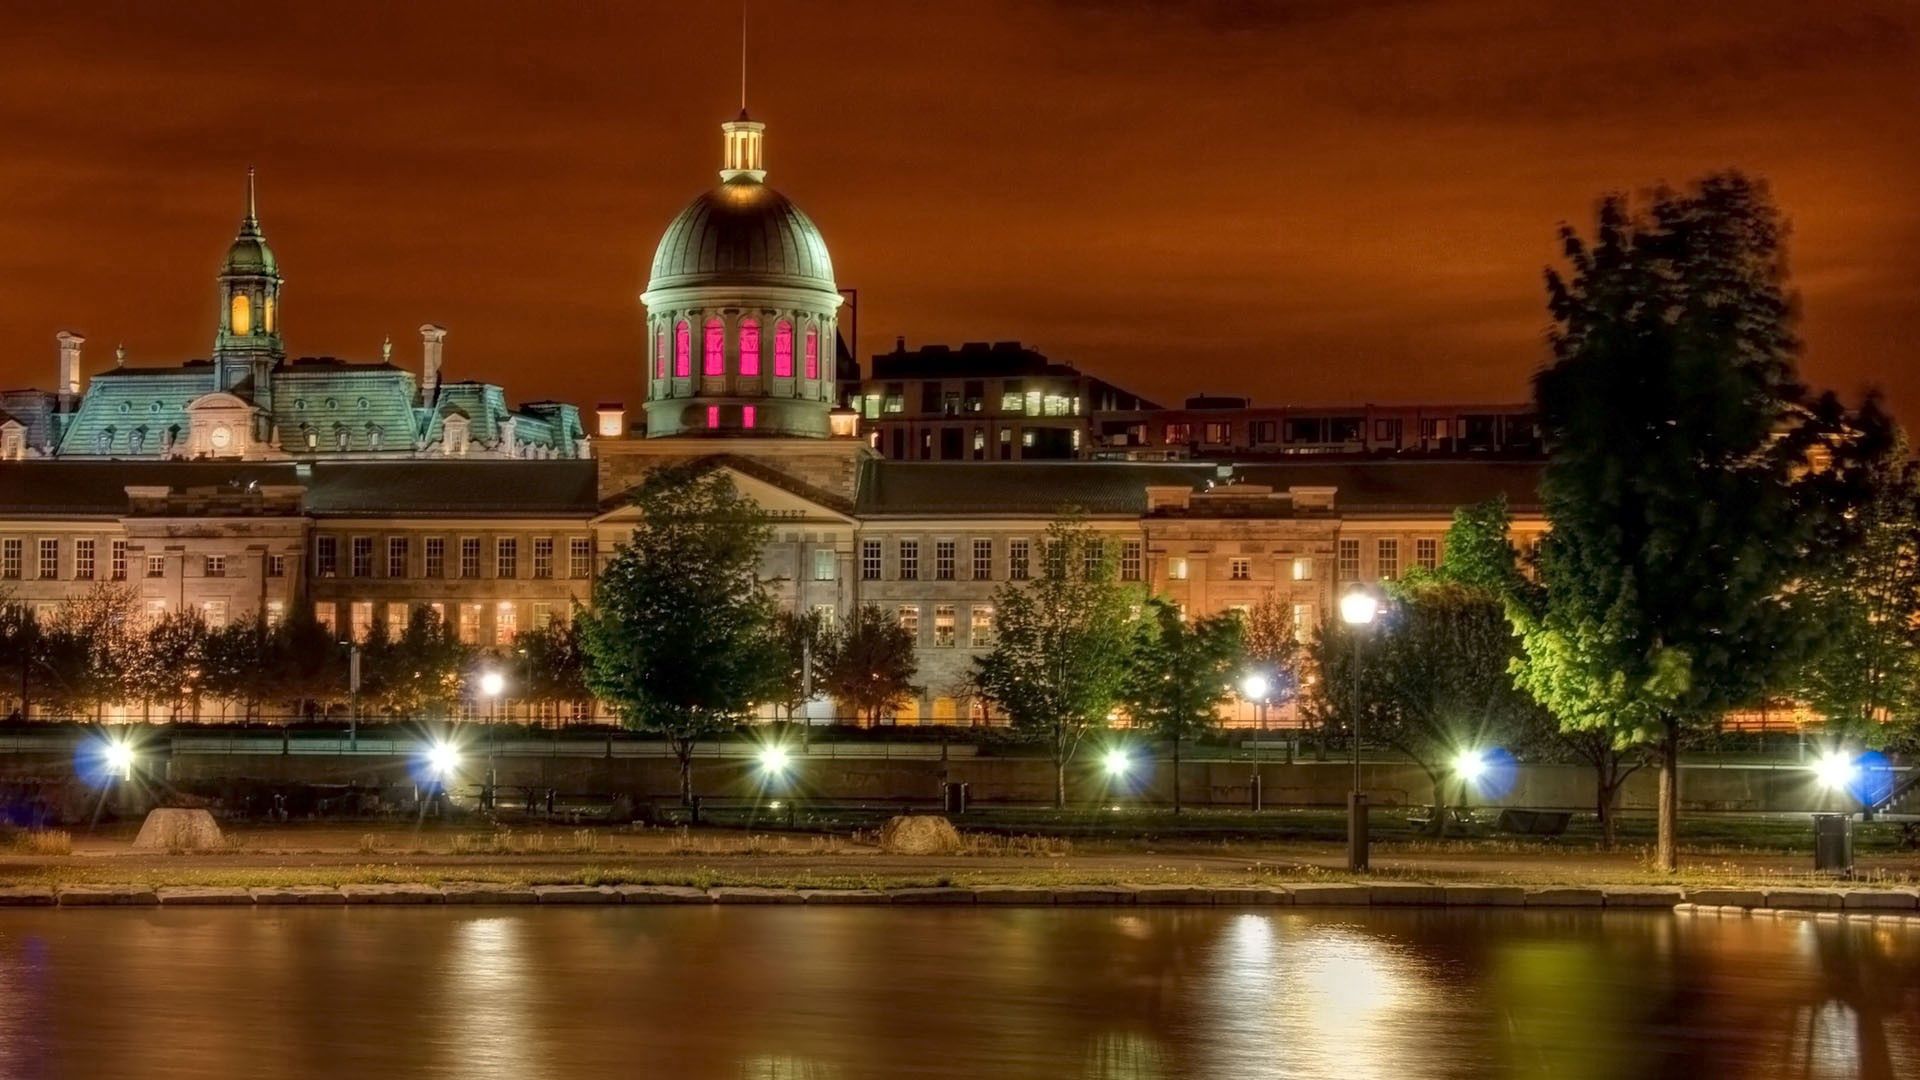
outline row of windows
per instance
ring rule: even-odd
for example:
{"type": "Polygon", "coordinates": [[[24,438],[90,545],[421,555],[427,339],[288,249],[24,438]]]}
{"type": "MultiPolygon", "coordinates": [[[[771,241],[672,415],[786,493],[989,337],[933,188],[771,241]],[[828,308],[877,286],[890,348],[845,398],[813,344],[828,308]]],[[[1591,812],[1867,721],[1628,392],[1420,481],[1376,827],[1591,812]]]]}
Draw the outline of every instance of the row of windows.
{"type": "MultiPolygon", "coordinates": [[[[101,544],[96,538],[75,538],[71,543],[71,580],[83,581],[100,580],[123,581],[130,577],[129,542],[119,539],[108,540],[105,550],[105,565],[101,566],[101,544]]],[[[39,580],[58,580],[63,578],[62,561],[64,542],[58,538],[40,538],[33,543],[33,578],[39,580]]],[[[27,577],[28,542],[20,538],[0,538],[0,580],[21,580],[27,577]]],[[[224,555],[196,556],[203,575],[209,577],[227,577],[228,556],[224,555]]],[[[141,569],[145,579],[166,578],[168,558],[163,554],[145,555],[141,569]]],[[[270,577],[284,577],[286,560],[284,555],[267,555],[265,573],[270,577]]]]}
{"type": "MultiPolygon", "coordinates": [[[[481,537],[458,537],[450,557],[447,537],[421,537],[421,576],[428,578],[478,578],[482,576],[483,548],[481,537]]],[[[414,537],[387,537],[378,563],[387,578],[410,578],[414,537]]],[[[376,576],[377,538],[369,536],[348,537],[346,577],[367,578],[376,576]]],[[[492,577],[509,579],[521,577],[522,549],[520,537],[499,537],[492,542],[492,577]]],[[[550,579],[556,576],[556,541],[550,537],[535,537],[527,546],[532,579],[550,579]]],[[[341,577],[340,537],[324,535],[315,538],[314,575],[321,578],[341,577]]],[[[592,577],[593,547],[590,537],[575,537],[567,539],[565,568],[569,578],[582,579],[592,577]]]]}
{"type": "MultiPolygon", "coordinates": [[[[1384,537],[1375,539],[1375,564],[1378,578],[1387,581],[1401,575],[1401,545],[1398,538],[1384,537]]],[[[1358,580],[1361,575],[1362,540],[1358,538],[1341,538],[1338,543],[1337,566],[1339,577],[1344,580],[1358,580]]],[[[1415,568],[1433,571],[1439,564],[1441,553],[1439,537],[1419,537],[1414,540],[1413,555],[1415,568]]]]}
{"type": "MultiPolygon", "coordinates": [[[[736,325],[734,336],[735,373],[744,377],[758,377],[762,372],[763,352],[760,325],[757,319],[746,317],[736,325]]],[[[713,316],[703,326],[702,375],[718,378],[727,374],[727,328],[722,319],[713,316]]],[[[781,319],[776,322],[773,338],[772,370],[775,378],[794,378],[794,328],[791,320],[781,319]]],[[[671,353],[673,377],[688,378],[692,376],[692,328],[686,320],[678,320],[673,327],[674,341],[671,353]]],[[[820,379],[819,336],[816,328],[809,326],[803,334],[802,367],[806,380],[820,379]]],[[[663,327],[655,335],[655,378],[668,378],[669,351],[666,331],[663,327]]]]}
{"type": "MultiPolygon", "coordinates": [[[[925,579],[940,581],[960,580],[960,568],[965,565],[967,580],[994,580],[996,568],[996,545],[991,538],[973,538],[963,550],[960,541],[952,539],[933,540],[931,574],[925,579]]],[[[894,542],[894,580],[907,581],[923,580],[922,545],[919,539],[901,539],[894,542]]],[[[1033,572],[1033,541],[1027,537],[1006,540],[1006,578],[1013,581],[1030,580],[1033,572]]],[[[1143,580],[1143,541],[1130,539],[1121,541],[1117,573],[1122,581],[1143,580]]],[[[868,581],[884,580],[884,543],[878,539],[866,539],[860,544],[860,579],[868,581]]],[[[1097,538],[1088,545],[1085,557],[1090,568],[1105,557],[1105,541],[1097,538]]]]}
{"type": "MultiPolygon", "coordinates": [[[[950,604],[934,604],[932,608],[931,633],[931,645],[936,648],[958,647],[958,606],[950,604]]],[[[967,646],[971,648],[990,648],[994,640],[994,608],[990,605],[973,605],[969,610],[967,646]]],[[[922,604],[901,604],[895,612],[899,624],[917,643],[921,641],[921,623],[922,604]]]]}
{"type": "MultiPolygon", "coordinates": [[[[1227,558],[1227,579],[1234,581],[1251,581],[1254,576],[1254,559],[1249,556],[1236,556],[1227,558]]],[[[1288,578],[1293,581],[1314,581],[1314,559],[1305,556],[1292,558],[1287,567],[1288,578]]],[[[1193,574],[1190,558],[1183,556],[1173,556],[1168,559],[1168,576],[1171,580],[1188,581],[1193,574]]]]}
{"type": "MultiPolygon", "coordinates": [[[[444,623],[451,619],[460,642],[473,645],[510,645],[522,630],[522,608],[527,614],[526,629],[542,628],[562,618],[567,602],[541,601],[526,602],[500,601],[493,603],[429,603],[422,606],[444,623]],[[483,616],[489,608],[492,613],[491,626],[483,626],[483,616]]],[[[377,603],[364,601],[320,602],[314,605],[315,620],[332,633],[346,632],[354,642],[364,642],[370,637],[377,618],[381,619],[389,640],[405,635],[414,608],[403,602],[377,603]]]]}

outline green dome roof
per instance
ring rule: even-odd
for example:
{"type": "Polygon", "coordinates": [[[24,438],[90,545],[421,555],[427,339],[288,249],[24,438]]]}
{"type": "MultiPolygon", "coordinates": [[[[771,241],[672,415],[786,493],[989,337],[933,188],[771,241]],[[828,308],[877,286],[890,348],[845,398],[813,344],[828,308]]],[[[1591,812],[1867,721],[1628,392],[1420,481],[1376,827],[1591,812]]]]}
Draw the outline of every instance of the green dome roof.
{"type": "Polygon", "coordinates": [[[223,273],[232,274],[254,273],[271,275],[277,273],[277,260],[271,248],[262,236],[255,230],[250,234],[245,228],[229,248],[223,268],[223,273]]]}
{"type": "Polygon", "coordinates": [[[831,262],[823,237],[810,219],[783,195],[754,178],[741,175],[697,197],[667,228],[656,250],[648,289],[712,285],[771,285],[836,291],[831,262]]]}

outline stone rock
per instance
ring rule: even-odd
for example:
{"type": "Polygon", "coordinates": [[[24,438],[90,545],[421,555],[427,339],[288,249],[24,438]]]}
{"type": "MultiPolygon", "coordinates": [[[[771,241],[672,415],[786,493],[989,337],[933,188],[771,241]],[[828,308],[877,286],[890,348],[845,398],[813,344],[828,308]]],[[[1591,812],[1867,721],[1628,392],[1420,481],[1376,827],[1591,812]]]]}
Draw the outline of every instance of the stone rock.
{"type": "Polygon", "coordinates": [[[1366,906],[1372,904],[1372,892],[1370,886],[1363,884],[1323,883],[1305,883],[1286,886],[1295,906],[1325,905],[1348,906],[1366,906]]]}
{"type": "Polygon", "coordinates": [[[342,886],[340,892],[348,904],[419,904],[442,903],[446,898],[440,889],[428,885],[413,883],[396,884],[351,884],[342,886]]]}
{"type": "Polygon", "coordinates": [[[890,903],[901,905],[950,905],[959,904],[970,905],[976,902],[975,894],[971,889],[947,887],[922,887],[891,890],[887,893],[890,903]]]}
{"type": "Polygon", "coordinates": [[[1920,894],[1913,889],[1850,889],[1843,894],[1842,907],[1848,910],[1884,910],[1911,911],[1920,905],[1920,894]]]}
{"type": "Polygon", "coordinates": [[[802,889],[799,893],[805,903],[812,905],[851,905],[884,904],[889,902],[886,894],[878,890],[870,889],[802,889]]]}
{"type": "Polygon", "coordinates": [[[797,890],[780,888],[750,887],[716,887],[708,890],[713,902],[719,904],[798,904],[804,901],[797,890]]]}
{"type": "Polygon", "coordinates": [[[1679,886],[1645,886],[1641,887],[1609,887],[1602,890],[1606,907],[1613,908],[1673,908],[1684,900],[1684,892],[1679,886]]]}
{"type": "Polygon", "coordinates": [[[881,848],[889,854],[920,855],[951,854],[959,852],[962,845],[958,832],[946,818],[932,815],[909,815],[892,817],[883,828],[881,836],[881,848]]]}
{"type": "Polygon", "coordinates": [[[64,886],[57,890],[58,902],[61,906],[117,906],[154,905],[158,903],[158,897],[153,889],[137,886],[95,885],[64,886]]]}
{"type": "Polygon", "coordinates": [[[536,902],[537,898],[529,886],[479,882],[446,883],[441,889],[445,902],[451,904],[483,905],[506,904],[528,904],[536,902]]]}
{"type": "Polygon", "coordinates": [[[1606,895],[1599,888],[1569,887],[1546,887],[1529,890],[1526,894],[1525,905],[1531,907],[1604,907],[1606,895]]]}
{"type": "Polygon", "coordinates": [[[1293,897],[1286,889],[1275,886],[1219,886],[1211,891],[1213,903],[1217,905],[1256,906],[1287,905],[1293,903],[1293,897]]]}
{"type": "Polygon", "coordinates": [[[535,885],[533,889],[540,904],[596,904],[619,903],[622,898],[612,887],[579,885],[535,885]]]}
{"type": "Polygon", "coordinates": [[[1780,889],[1766,891],[1766,907],[1777,909],[1812,910],[1837,909],[1841,907],[1841,894],[1835,890],[1812,889],[1780,889]]]}
{"type": "Polygon", "coordinates": [[[210,813],[204,809],[158,808],[148,814],[132,846],[135,851],[163,851],[172,852],[224,850],[227,846],[222,832],[210,813]]]}
{"type": "Polygon", "coordinates": [[[712,902],[712,897],[705,890],[688,886],[658,885],[621,885],[613,887],[621,902],[632,904],[707,904],[712,902]]]}
{"type": "Polygon", "coordinates": [[[157,890],[158,901],[163,906],[251,906],[255,900],[245,887],[216,887],[182,886],[177,887],[163,887],[157,890]]]}
{"type": "Polygon", "coordinates": [[[1440,886],[1409,882],[1374,883],[1370,888],[1370,903],[1375,906],[1440,906],[1446,903],[1445,893],[1440,886]]]}
{"type": "Polygon", "coordinates": [[[346,898],[339,889],[327,886],[311,885],[254,888],[249,891],[258,905],[341,905],[346,903],[346,898]]]}
{"type": "Polygon", "coordinates": [[[1496,906],[1523,906],[1525,902],[1525,888],[1518,886],[1492,885],[1449,885],[1444,887],[1444,902],[1449,907],[1464,906],[1483,907],[1496,906]]]}
{"type": "Polygon", "coordinates": [[[1756,889],[1711,888],[1687,889],[1686,899],[1701,907],[1713,906],[1732,907],[1747,909],[1765,907],[1765,893],[1756,889]]]}
{"type": "Polygon", "coordinates": [[[57,902],[53,888],[44,886],[0,886],[0,907],[37,906],[52,906],[57,902]]]}
{"type": "Polygon", "coordinates": [[[1144,905],[1169,906],[1210,905],[1214,902],[1212,889],[1208,888],[1173,884],[1144,884],[1134,889],[1136,903],[1144,905]]]}
{"type": "Polygon", "coordinates": [[[976,903],[984,905],[1023,906],[1050,906],[1054,903],[1055,889],[1036,886],[1001,884],[976,886],[973,890],[976,903]]]}

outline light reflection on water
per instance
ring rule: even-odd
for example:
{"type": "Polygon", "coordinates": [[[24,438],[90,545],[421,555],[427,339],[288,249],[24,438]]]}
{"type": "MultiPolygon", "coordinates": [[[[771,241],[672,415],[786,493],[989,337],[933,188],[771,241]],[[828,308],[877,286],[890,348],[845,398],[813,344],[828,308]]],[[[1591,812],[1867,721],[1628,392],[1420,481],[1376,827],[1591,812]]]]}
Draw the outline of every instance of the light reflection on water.
{"type": "Polygon", "coordinates": [[[871,1077],[1025,1077],[1148,1080],[1181,1077],[1687,1077],[1890,1077],[1920,1070],[1920,925],[1579,912],[761,909],[711,908],[547,910],[192,910],[0,912],[0,1077],[121,1076],[661,1077],[742,1080],[858,1080],[871,1077]]]}

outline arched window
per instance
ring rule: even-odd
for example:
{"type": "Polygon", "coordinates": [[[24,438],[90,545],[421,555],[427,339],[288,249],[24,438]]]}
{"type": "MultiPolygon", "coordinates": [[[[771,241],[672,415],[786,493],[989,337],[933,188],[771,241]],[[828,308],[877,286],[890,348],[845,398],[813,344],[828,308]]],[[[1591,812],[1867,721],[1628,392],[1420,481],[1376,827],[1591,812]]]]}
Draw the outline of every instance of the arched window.
{"type": "Polygon", "coordinates": [[[774,366],[774,376],[780,378],[791,378],[794,372],[793,365],[793,327],[790,321],[782,319],[776,324],[774,366]]]}
{"type": "Polygon", "coordinates": [[[682,378],[691,377],[691,354],[690,329],[687,321],[681,320],[676,324],[675,357],[675,376],[682,378]]]}
{"type": "Polygon", "coordinates": [[[704,328],[703,357],[703,374],[710,377],[723,376],[725,372],[724,366],[725,332],[724,326],[720,319],[716,317],[708,319],[704,328]]]}
{"type": "Polygon", "coordinates": [[[739,354],[738,371],[741,376],[757,377],[760,373],[760,337],[757,319],[747,318],[740,323],[738,334],[738,348],[739,354]]]}
{"type": "Polygon", "coordinates": [[[247,336],[252,333],[250,297],[243,293],[237,293],[232,297],[230,311],[230,330],[234,335],[247,336]]]}
{"type": "Polygon", "coordinates": [[[804,352],[804,364],[805,378],[811,380],[817,380],[819,375],[818,339],[817,328],[809,327],[805,335],[804,352]]]}
{"type": "Polygon", "coordinates": [[[265,332],[271,334],[275,332],[276,303],[272,296],[266,296],[263,301],[263,328],[265,332]]]}
{"type": "Polygon", "coordinates": [[[667,338],[664,328],[656,333],[655,352],[655,377],[663,379],[667,377],[668,367],[668,355],[667,338]]]}

